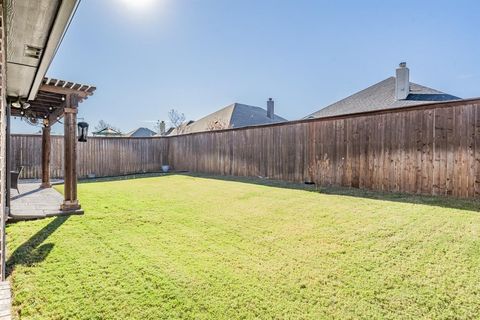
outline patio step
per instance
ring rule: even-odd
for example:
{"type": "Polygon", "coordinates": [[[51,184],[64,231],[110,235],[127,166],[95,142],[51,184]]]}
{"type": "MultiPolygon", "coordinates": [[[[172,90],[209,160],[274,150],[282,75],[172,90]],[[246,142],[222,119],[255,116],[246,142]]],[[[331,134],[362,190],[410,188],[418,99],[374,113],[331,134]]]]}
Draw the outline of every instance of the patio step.
{"type": "Polygon", "coordinates": [[[25,221],[42,219],[52,217],[62,216],[79,215],[83,215],[84,211],[80,209],[81,210],[67,211],[59,211],[61,210],[54,212],[50,211],[46,213],[28,211],[22,212],[17,211],[14,213],[10,213],[9,217],[8,218],[8,222],[19,221],[25,221]]]}
{"type": "Polygon", "coordinates": [[[27,212],[20,212],[10,213],[10,215],[8,217],[8,221],[21,221],[32,220],[43,219],[47,217],[46,214],[42,214],[37,212],[31,213],[33,212],[29,211],[27,212]]]}

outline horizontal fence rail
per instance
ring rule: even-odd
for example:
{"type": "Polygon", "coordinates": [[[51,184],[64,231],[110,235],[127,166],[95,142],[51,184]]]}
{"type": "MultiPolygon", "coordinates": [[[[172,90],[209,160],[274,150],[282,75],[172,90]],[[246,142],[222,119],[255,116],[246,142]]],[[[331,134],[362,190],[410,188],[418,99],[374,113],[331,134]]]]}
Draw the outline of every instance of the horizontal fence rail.
{"type": "MultiPolygon", "coordinates": [[[[456,102],[432,104],[408,108],[389,110],[346,116],[236,129],[224,130],[157,138],[89,138],[87,143],[78,143],[78,174],[81,178],[93,175],[98,177],[161,171],[161,166],[166,163],[177,170],[223,175],[258,176],[297,182],[309,181],[324,186],[342,186],[384,191],[440,195],[450,195],[458,197],[477,197],[480,193],[480,99],[456,102]]],[[[11,146],[12,169],[24,165],[23,178],[39,178],[41,174],[41,135],[12,135],[11,146]]],[[[63,177],[63,137],[52,136],[51,176],[55,178],[63,177]]]]}

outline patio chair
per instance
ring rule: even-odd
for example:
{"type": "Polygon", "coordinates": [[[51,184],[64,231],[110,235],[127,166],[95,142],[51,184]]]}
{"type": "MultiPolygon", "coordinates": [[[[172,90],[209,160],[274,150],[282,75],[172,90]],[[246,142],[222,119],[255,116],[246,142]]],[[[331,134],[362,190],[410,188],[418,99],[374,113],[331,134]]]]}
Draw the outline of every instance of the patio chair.
{"type": "Polygon", "coordinates": [[[20,194],[18,186],[19,178],[20,175],[23,169],[23,166],[20,166],[18,172],[16,171],[12,171],[10,172],[11,178],[10,188],[12,189],[16,189],[18,193],[19,194],[20,194]]]}

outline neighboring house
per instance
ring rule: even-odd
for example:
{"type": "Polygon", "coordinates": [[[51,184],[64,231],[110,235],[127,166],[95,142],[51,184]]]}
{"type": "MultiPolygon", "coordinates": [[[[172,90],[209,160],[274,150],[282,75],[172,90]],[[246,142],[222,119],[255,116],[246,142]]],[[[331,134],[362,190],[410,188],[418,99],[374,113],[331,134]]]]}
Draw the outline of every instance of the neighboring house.
{"type": "Polygon", "coordinates": [[[232,128],[237,128],[249,126],[268,124],[287,121],[286,119],[274,114],[274,101],[271,98],[267,103],[267,110],[262,108],[238,103],[234,103],[202,118],[194,122],[186,124],[178,129],[174,129],[170,135],[174,135],[197,132],[210,131],[232,128]]]}
{"type": "Polygon", "coordinates": [[[156,131],[155,133],[154,131],[144,127],[140,127],[124,135],[126,137],[150,137],[156,135],[156,131]]]}
{"type": "Polygon", "coordinates": [[[461,98],[424,86],[409,81],[409,70],[403,61],[396,70],[396,77],[390,77],[350,96],[344,99],[334,103],[304,118],[304,119],[325,117],[365,112],[384,109],[413,106],[418,104],[431,103],[442,101],[460,100],[461,98]]]}
{"type": "Polygon", "coordinates": [[[123,134],[119,131],[110,127],[106,127],[106,128],[100,130],[92,133],[94,135],[92,136],[107,137],[121,137],[122,135],[123,134]]]}

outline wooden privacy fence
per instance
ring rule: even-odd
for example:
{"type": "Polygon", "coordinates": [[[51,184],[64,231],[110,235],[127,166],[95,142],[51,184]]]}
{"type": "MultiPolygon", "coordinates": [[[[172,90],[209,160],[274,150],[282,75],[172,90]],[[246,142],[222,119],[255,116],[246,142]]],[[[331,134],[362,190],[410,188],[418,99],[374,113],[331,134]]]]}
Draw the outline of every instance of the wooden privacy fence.
{"type": "MultiPolygon", "coordinates": [[[[165,138],[90,138],[88,142],[78,144],[78,170],[80,178],[89,175],[104,176],[161,171],[161,164],[169,164],[177,170],[225,175],[258,176],[297,182],[311,181],[324,186],[335,185],[376,190],[467,197],[477,197],[480,193],[480,100],[474,99],[447,103],[441,103],[328,118],[299,121],[270,125],[190,134],[165,138]]],[[[41,169],[40,155],[41,136],[13,135],[11,144],[12,166],[25,165],[24,177],[39,178],[41,169]]],[[[59,136],[52,139],[52,177],[62,177],[62,165],[61,161],[62,141],[59,136]]]]}
{"type": "MultiPolygon", "coordinates": [[[[157,172],[161,170],[162,163],[166,163],[168,142],[163,138],[148,139],[126,138],[104,138],[90,137],[86,143],[77,143],[77,173],[79,178],[84,178],[93,173],[96,177],[114,176],[137,173],[157,172]]],[[[23,165],[22,178],[41,178],[41,135],[11,135],[11,167],[15,169],[23,165]]],[[[52,178],[63,178],[63,136],[51,136],[51,159],[50,170],[52,178]]]]}

